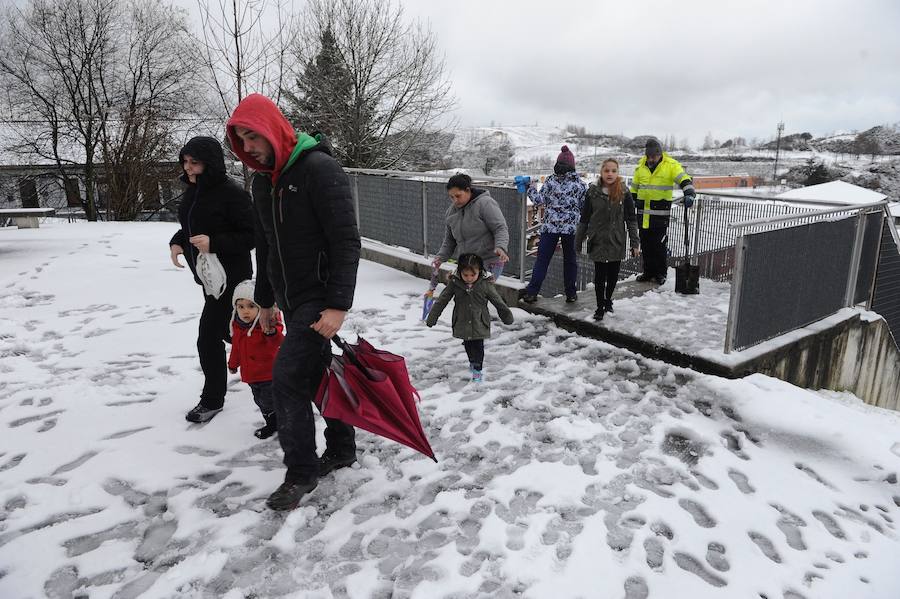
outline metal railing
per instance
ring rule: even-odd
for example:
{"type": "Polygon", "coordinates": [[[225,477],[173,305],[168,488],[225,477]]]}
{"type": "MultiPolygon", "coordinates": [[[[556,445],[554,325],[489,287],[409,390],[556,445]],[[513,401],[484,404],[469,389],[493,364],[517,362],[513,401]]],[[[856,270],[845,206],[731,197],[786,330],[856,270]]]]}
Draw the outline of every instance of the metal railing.
{"type": "MultiPolygon", "coordinates": [[[[346,172],[350,175],[358,222],[362,236],[385,243],[402,247],[427,258],[436,254],[443,240],[445,229],[444,221],[450,201],[447,194],[446,183],[451,174],[347,168],[346,172]]],[[[498,204],[506,219],[510,236],[508,251],[509,260],[503,274],[524,280],[528,276],[526,252],[528,207],[524,193],[518,193],[513,178],[503,177],[475,176],[472,181],[475,186],[487,189],[498,204]]]]}
{"type": "MultiPolygon", "coordinates": [[[[687,252],[704,278],[732,282],[730,307],[725,346],[726,351],[738,350],[807,324],[845,306],[871,303],[880,264],[878,247],[884,248],[882,228],[885,202],[823,209],[820,201],[714,191],[700,191],[694,208],[688,209],[690,242],[687,252]],[[787,298],[795,298],[813,289],[807,309],[795,309],[788,318],[781,318],[786,309],[766,289],[781,289],[787,298]],[[817,233],[828,234],[829,243],[819,248],[823,255],[833,258],[810,262],[797,259],[815,251],[817,233]],[[754,312],[747,307],[758,301],[772,312],[746,320],[754,312]],[[765,266],[780,264],[779,278],[764,277],[765,266]],[[800,230],[815,237],[805,245],[796,243],[800,230]],[[753,271],[752,257],[764,257],[762,272],[753,271]],[[810,283],[806,278],[813,271],[819,279],[810,283]],[[795,259],[784,264],[784,257],[795,259]],[[799,283],[793,289],[787,283],[799,283]]],[[[361,233],[366,237],[429,257],[439,250],[445,231],[444,220],[449,203],[445,186],[450,174],[357,169],[345,169],[350,174],[361,233]]],[[[524,194],[516,191],[514,179],[506,177],[473,177],[474,183],[489,190],[506,218],[510,232],[509,261],[504,274],[527,281],[536,258],[528,252],[529,240],[539,236],[540,225],[524,194]]],[[[683,218],[685,207],[676,199],[672,206],[667,240],[670,264],[685,257],[683,218]]],[[[541,291],[546,296],[563,293],[562,253],[557,251],[552,260],[541,291]]],[[[883,306],[893,306],[890,297],[900,296],[900,277],[884,276],[876,294],[883,306]]],[[[593,263],[583,253],[579,257],[578,287],[583,290],[593,281],[593,263]]],[[[640,257],[623,260],[620,277],[640,272],[640,257]]],[[[893,328],[897,337],[900,321],[893,328]]]]}

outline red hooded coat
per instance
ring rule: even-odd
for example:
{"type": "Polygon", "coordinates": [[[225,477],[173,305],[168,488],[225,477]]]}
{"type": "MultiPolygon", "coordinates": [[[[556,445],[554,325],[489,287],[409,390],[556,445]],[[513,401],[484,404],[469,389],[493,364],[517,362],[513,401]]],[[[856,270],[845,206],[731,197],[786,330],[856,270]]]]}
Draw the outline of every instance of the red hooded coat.
{"type": "Polygon", "coordinates": [[[296,133],[290,123],[275,104],[268,98],[259,94],[251,94],[242,100],[227,123],[227,133],[232,150],[239,159],[250,168],[256,171],[270,174],[274,185],[280,173],[287,163],[298,142],[296,133]],[[244,151],[242,142],[233,129],[237,126],[250,129],[262,136],[272,145],[274,152],[274,165],[263,165],[244,151]]]}
{"type": "Polygon", "coordinates": [[[240,325],[234,318],[232,322],[232,343],[231,352],[228,362],[229,369],[234,370],[240,368],[241,380],[246,383],[268,382],[272,380],[272,370],[277,353],[284,338],[284,326],[279,321],[275,326],[275,332],[268,335],[264,334],[261,327],[254,326],[248,327],[240,325]]]}

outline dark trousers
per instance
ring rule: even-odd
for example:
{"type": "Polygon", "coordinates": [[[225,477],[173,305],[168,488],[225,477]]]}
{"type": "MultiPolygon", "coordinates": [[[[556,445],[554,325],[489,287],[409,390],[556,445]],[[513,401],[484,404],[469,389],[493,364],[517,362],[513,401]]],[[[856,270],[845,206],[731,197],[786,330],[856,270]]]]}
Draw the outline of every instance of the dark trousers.
{"type": "Polygon", "coordinates": [[[538,295],[547,273],[550,262],[555,252],[557,243],[561,242],[563,251],[564,281],[565,295],[570,296],[576,295],[577,257],[575,246],[575,234],[545,233],[540,234],[537,256],[531,279],[524,292],[529,295],[538,295]]]}
{"type": "Polygon", "coordinates": [[[463,343],[467,356],[472,367],[478,370],[482,370],[484,358],[484,339],[476,339],[474,340],[466,340],[463,343]]]}
{"type": "MultiPolygon", "coordinates": [[[[272,390],[278,430],[278,436],[284,455],[284,463],[287,468],[286,480],[309,480],[318,477],[319,463],[316,451],[316,435],[313,411],[313,399],[331,357],[330,342],[311,329],[310,325],[317,319],[324,306],[317,302],[311,302],[284,313],[287,333],[277,355],[273,370],[272,390]]],[[[355,431],[352,427],[338,420],[325,418],[326,425],[325,436],[327,453],[343,456],[355,453],[355,431]]]]}
{"type": "Polygon", "coordinates": [[[643,274],[653,277],[663,277],[667,276],[667,228],[652,228],[650,229],[640,229],[639,234],[641,246],[641,251],[643,259],[643,274]]]}
{"type": "Polygon", "coordinates": [[[264,416],[274,413],[274,401],[271,381],[265,381],[263,382],[249,383],[254,401],[264,416]]]}
{"type": "Polygon", "coordinates": [[[230,342],[230,323],[232,312],[231,299],[235,285],[229,284],[222,295],[217,299],[204,294],[205,302],[200,318],[197,345],[199,359],[204,378],[204,384],[199,404],[208,409],[219,409],[223,407],[226,388],[227,370],[225,342],[230,342]]]}
{"type": "Polygon", "coordinates": [[[598,308],[602,306],[604,300],[611,300],[613,292],[617,283],[619,271],[620,271],[621,261],[614,261],[610,262],[594,262],[594,282],[596,299],[598,308]]]}

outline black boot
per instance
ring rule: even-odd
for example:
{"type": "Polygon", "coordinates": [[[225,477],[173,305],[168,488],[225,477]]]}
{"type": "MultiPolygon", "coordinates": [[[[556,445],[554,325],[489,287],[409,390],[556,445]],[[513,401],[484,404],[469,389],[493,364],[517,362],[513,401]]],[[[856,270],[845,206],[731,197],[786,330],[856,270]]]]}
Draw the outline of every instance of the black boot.
{"type": "Polygon", "coordinates": [[[276,491],[272,493],[266,501],[266,504],[270,509],[280,511],[295,509],[299,504],[302,497],[316,488],[317,484],[316,480],[307,481],[305,480],[285,480],[276,491]]]}
{"type": "Polygon", "coordinates": [[[605,314],[605,310],[601,307],[599,307],[595,312],[593,315],[593,319],[596,321],[601,321],[603,318],[605,314]]]}
{"type": "Polygon", "coordinates": [[[267,439],[277,432],[277,427],[276,416],[274,412],[267,414],[263,414],[265,424],[263,427],[259,428],[254,431],[254,436],[260,439],[267,439]]]}
{"type": "Polygon", "coordinates": [[[341,454],[333,453],[326,450],[323,454],[319,461],[319,476],[322,477],[335,470],[351,466],[356,461],[356,457],[355,453],[341,454]]]}
{"type": "Polygon", "coordinates": [[[200,402],[185,415],[186,420],[193,423],[201,423],[209,421],[217,414],[222,411],[222,407],[216,408],[209,408],[204,406],[202,402],[200,402]]]}
{"type": "Polygon", "coordinates": [[[614,312],[612,300],[607,298],[604,302],[604,310],[611,313],[614,312]]]}

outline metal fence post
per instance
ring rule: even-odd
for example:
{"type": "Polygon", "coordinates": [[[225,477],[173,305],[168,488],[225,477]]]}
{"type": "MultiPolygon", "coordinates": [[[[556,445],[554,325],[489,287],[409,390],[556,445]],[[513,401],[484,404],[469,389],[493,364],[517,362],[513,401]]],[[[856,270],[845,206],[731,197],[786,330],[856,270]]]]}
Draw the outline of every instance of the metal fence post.
{"type": "Polygon", "coordinates": [[[857,283],[865,230],[866,220],[864,211],[860,210],[857,215],[857,226],[852,253],[846,288],[844,305],[848,307],[854,305],[856,283],[857,283]]]}
{"type": "Polygon", "coordinates": [[[694,232],[690,250],[691,254],[690,263],[693,265],[697,263],[698,259],[700,243],[699,237],[701,229],[701,219],[703,202],[699,196],[697,196],[695,214],[694,232]]]}
{"type": "Polygon", "coordinates": [[[520,193],[521,201],[521,211],[520,224],[521,239],[519,255],[519,279],[524,285],[525,279],[525,263],[527,239],[528,215],[527,192],[520,193]]]}
{"type": "Polygon", "coordinates": [[[423,254],[427,260],[429,256],[428,239],[428,209],[427,186],[427,182],[423,178],[422,183],[422,228],[423,254]]]}
{"type": "Polygon", "coordinates": [[[742,230],[736,239],[735,246],[734,271],[730,291],[730,296],[725,339],[724,353],[728,354],[734,351],[734,343],[739,312],[739,306],[741,295],[741,286],[743,270],[744,252],[744,236],[742,230]]]}
{"type": "Polygon", "coordinates": [[[357,225],[357,229],[360,230],[361,226],[360,215],[359,203],[358,180],[359,174],[353,174],[352,193],[353,198],[354,202],[354,207],[357,225]]]}

